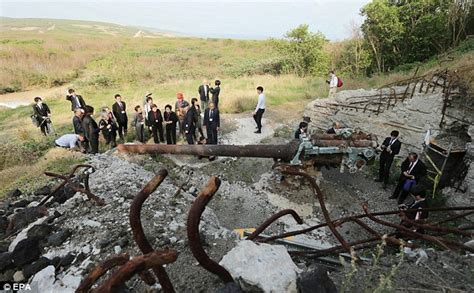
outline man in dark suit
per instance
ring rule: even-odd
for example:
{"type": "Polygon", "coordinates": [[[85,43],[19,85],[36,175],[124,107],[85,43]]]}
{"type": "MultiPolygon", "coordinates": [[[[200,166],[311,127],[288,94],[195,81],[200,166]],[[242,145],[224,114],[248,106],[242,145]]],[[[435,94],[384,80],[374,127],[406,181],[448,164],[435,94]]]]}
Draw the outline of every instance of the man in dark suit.
{"type": "Polygon", "coordinates": [[[185,114],[183,123],[184,127],[184,133],[188,144],[194,144],[194,137],[196,124],[194,107],[190,107],[189,105],[184,108],[184,110],[185,114]]]}
{"type": "Polygon", "coordinates": [[[99,152],[99,134],[100,130],[96,122],[92,117],[94,110],[95,109],[91,106],[86,106],[85,109],[85,115],[83,119],[82,124],[84,130],[84,134],[89,143],[89,147],[87,151],[88,153],[95,154],[99,152]]]}
{"type": "Polygon", "coordinates": [[[66,96],[66,100],[69,100],[71,103],[71,111],[73,111],[78,108],[85,109],[86,104],[84,100],[81,95],[77,95],[75,92],[75,90],[71,88],[71,89],[68,90],[68,95],[66,96]]]}
{"type": "MultiPolygon", "coordinates": [[[[428,203],[426,199],[426,190],[421,187],[416,186],[411,189],[410,193],[414,196],[415,200],[409,205],[400,205],[400,210],[412,210],[410,211],[406,211],[405,214],[408,219],[415,222],[423,223],[426,218],[428,218],[429,212],[425,210],[428,206],[428,203]]],[[[412,224],[406,221],[402,220],[401,224],[408,228],[412,228],[412,224]]],[[[421,228],[416,228],[416,232],[420,233],[424,233],[424,230],[421,228]]]]}
{"type": "Polygon", "coordinates": [[[389,198],[394,199],[398,198],[398,204],[402,204],[405,200],[407,196],[410,191],[411,187],[416,186],[420,187],[421,180],[425,177],[427,173],[427,169],[425,165],[418,157],[417,153],[410,153],[406,160],[402,163],[401,168],[401,172],[400,176],[399,181],[392,196],[389,198]]]}
{"type": "Polygon", "coordinates": [[[157,105],[156,104],[152,104],[151,109],[152,109],[148,114],[148,119],[153,137],[156,144],[160,143],[160,139],[164,143],[163,126],[163,119],[161,111],[159,110],[157,105]]]}
{"type": "Polygon", "coordinates": [[[84,110],[80,108],[77,108],[74,112],[75,114],[73,118],[73,122],[74,130],[75,134],[80,136],[81,138],[82,136],[82,140],[79,140],[79,142],[82,147],[82,149],[87,150],[88,148],[88,142],[86,138],[85,137],[84,130],[82,125],[82,121],[84,116],[84,110]]]}
{"type": "Polygon", "coordinates": [[[126,103],[122,101],[122,96],[121,98],[120,94],[116,94],[115,97],[116,102],[113,104],[112,109],[113,114],[116,119],[118,126],[118,133],[120,137],[121,140],[124,140],[124,136],[128,135],[127,134],[128,124],[128,119],[126,111],[126,103]]]}
{"type": "Polygon", "coordinates": [[[48,125],[51,122],[49,117],[51,116],[51,112],[47,104],[42,103],[42,98],[40,97],[35,97],[34,100],[35,104],[33,107],[34,112],[37,121],[42,133],[46,136],[47,135],[48,125]]]}
{"type": "Polygon", "coordinates": [[[209,108],[205,110],[203,124],[206,128],[208,144],[217,144],[218,142],[218,131],[220,127],[220,118],[219,111],[212,102],[209,104],[209,108]]]}
{"type": "Polygon", "coordinates": [[[215,86],[214,88],[210,88],[210,93],[212,93],[211,103],[212,101],[217,109],[218,109],[219,98],[220,90],[220,84],[221,84],[220,80],[216,80],[215,82],[215,86]]]}
{"type": "Polygon", "coordinates": [[[200,96],[201,105],[201,109],[205,109],[204,110],[208,108],[209,96],[209,88],[210,88],[208,83],[207,80],[204,80],[202,85],[199,86],[198,91],[198,92],[200,96]]]}
{"type": "Polygon", "coordinates": [[[390,168],[393,162],[395,156],[400,152],[401,144],[398,138],[399,132],[395,130],[391,132],[390,137],[386,137],[380,148],[382,151],[380,156],[379,177],[374,181],[379,182],[383,182],[383,188],[385,189],[388,183],[389,177],[390,168]]]}

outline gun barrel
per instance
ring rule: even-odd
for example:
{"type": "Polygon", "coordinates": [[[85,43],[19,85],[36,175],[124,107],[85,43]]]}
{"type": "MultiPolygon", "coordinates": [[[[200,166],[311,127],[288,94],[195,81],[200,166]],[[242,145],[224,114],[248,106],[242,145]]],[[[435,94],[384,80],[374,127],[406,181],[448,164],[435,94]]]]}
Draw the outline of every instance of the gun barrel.
{"type": "Polygon", "coordinates": [[[291,160],[298,150],[299,144],[299,140],[285,145],[170,145],[150,144],[146,145],[136,144],[121,144],[116,148],[121,152],[145,154],[176,154],[185,155],[208,156],[244,157],[249,157],[272,158],[286,160],[291,160]]]}

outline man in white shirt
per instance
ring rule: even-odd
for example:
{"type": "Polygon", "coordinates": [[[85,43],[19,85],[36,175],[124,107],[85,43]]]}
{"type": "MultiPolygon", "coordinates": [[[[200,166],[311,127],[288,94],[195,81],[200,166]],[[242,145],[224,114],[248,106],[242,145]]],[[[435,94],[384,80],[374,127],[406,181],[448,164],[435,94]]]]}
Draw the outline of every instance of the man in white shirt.
{"type": "Polygon", "coordinates": [[[79,145],[79,141],[83,141],[85,139],[81,136],[76,134],[66,134],[62,136],[55,140],[55,144],[57,147],[61,147],[66,148],[73,150],[81,150],[80,146],[79,145]]]}
{"type": "Polygon", "coordinates": [[[338,81],[338,77],[334,74],[334,71],[330,71],[330,73],[329,78],[331,78],[327,81],[329,84],[329,93],[328,97],[330,98],[332,97],[336,94],[338,81]]]}
{"type": "Polygon", "coordinates": [[[258,130],[253,133],[261,133],[262,124],[261,123],[262,118],[263,114],[265,111],[265,96],[263,93],[264,90],[262,86],[258,86],[257,88],[258,98],[258,102],[254,112],[253,111],[253,116],[255,121],[257,125],[257,129],[258,130]]]}

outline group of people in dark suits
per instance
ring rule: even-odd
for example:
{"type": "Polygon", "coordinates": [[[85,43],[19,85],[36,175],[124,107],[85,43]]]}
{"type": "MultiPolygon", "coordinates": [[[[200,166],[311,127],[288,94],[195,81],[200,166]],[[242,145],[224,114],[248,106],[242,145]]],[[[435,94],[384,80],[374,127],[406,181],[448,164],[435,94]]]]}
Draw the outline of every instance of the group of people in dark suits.
{"type": "MultiPolygon", "coordinates": [[[[426,190],[424,180],[427,174],[427,169],[425,165],[420,159],[417,153],[410,152],[406,159],[402,163],[400,169],[400,174],[394,191],[389,198],[398,200],[398,204],[401,209],[417,209],[427,207],[426,196],[426,190]],[[414,198],[414,201],[407,205],[405,203],[406,197],[411,194],[414,198]]],[[[377,182],[382,182],[384,190],[387,186],[389,181],[390,169],[396,155],[400,153],[402,144],[399,138],[399,132],[395,130],[391,132],[390,136],[385,138],[380,148],[381,151],[380,156],[378,177],[374,180],[377,182]]],[[[425,219],[428,215],[426,211],[411,212],[406,215],[412,220],[425,219]]]]}

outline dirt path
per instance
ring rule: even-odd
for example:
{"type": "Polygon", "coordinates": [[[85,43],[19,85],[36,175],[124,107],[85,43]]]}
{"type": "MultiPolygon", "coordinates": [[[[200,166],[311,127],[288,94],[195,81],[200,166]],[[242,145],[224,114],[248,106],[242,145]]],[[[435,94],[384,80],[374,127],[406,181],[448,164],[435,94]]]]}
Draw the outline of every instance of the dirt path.
{"type": "Polygon", "coordinates": [[[33,99],[38,96],[42,97],[46,102],[48,99],[55,98],[65,96],[67,88],[71,86],[67,85],[63,85],[63,86],[51,88],[43,89],[36,89],[27,91],[10,93],[8,94],[0,95],[0,107],[15,108],[19,106],[28,105],[33,103],[33,99]]]}

